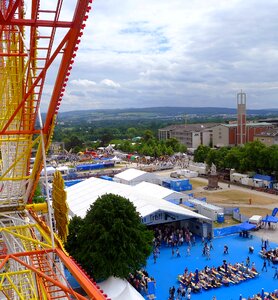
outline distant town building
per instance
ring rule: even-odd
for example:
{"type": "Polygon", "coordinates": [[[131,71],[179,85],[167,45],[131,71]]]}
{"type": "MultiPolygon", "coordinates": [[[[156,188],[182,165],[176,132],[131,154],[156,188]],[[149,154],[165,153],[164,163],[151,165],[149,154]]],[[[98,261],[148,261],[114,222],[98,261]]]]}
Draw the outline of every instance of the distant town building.
{"type": "Polygon", "coordinates": [[[213,123],[208,123],[204,124],[194,124],[172,125],[158,130],[158,136],[160,140],[166,140],[171,138],[175,138],[182,144],[190,148],[196,148],[200,145],[205,145],[209,146],[212,145],[213,139],[212,132],[212,128],[217,124],[213,123]]]}
{"type": "MultiPolygon", "coordinates": [[[[221,124],[212,128],[213,134],[213,146],[219,147],[241,145],[243,141],[242,139],[238,141],[239,136],[237,133],[238,127],[237,123],[233,123],[235,124],[221,124]]],[[[259,134],[269,129],[273,128],[273,125],[270,123],[263,122],[265,123],[247,123],[245,124],[246,128],[246,133],[244,138],[244,142],[253,142],[254,140],[254,136],[259,134]]]]}
{"type": "MultiPolygon", "coordinates": [[[[194,124],[176,125],[172,125],[158,130],[159,139],[164,140],[172,138],[176,138],[180,143],[185,145],[189,148],[196,148],[200,145],[212,146],[219,147],[241,145],[242,140],[238,141],[239,136],[237,133],[238,127],[237,123],[227,124],[219,124],[215,125],[215,123],[211,124],[194,124]]],[[[257,139],[258,139],[258,135],[271,129],[275,126],[271,123],[263,122],[260,123],[245,123],[245,129],[244,142],[252,142],[257,139]]]]}
{"type": "Polygon", "coordinates": [[[49,154],[53,154],[51,155],[55,154],[55,155],[59,154],[64,153],[64,151],[65,147],[64,142],[52,142],[49,149],[49,154]]]}
{"type": "MultiPolygon", "coordinates": [[[[274,124],[267,122],[257,122],[259,123],[251,122],[247,123],[246,118],[246,93],[242,92],[237,94],[237,121],[229,124],[217,124],[213,123],[199,124],[172,125],[158,130],[159,140],[164,140],[172,138],[176,138],[181,143],[185,145],[189,148],[196,148],[200,145],[219,147],[230,146],[243,145],[248,142],[252,142],[256,139],[258,139],[260,134],[274,128],[274,124]]],[[[273,137],[273,144],[275,139],[273,137]]]]}
{"type": "Polygon", "coordinates": [[[272,128],[264,131],[258,134],[254,135],[254,139],[259,141],[266,145],[267,146],[278,145],[278,128],[276,127],[277,128],[272,128]]]}

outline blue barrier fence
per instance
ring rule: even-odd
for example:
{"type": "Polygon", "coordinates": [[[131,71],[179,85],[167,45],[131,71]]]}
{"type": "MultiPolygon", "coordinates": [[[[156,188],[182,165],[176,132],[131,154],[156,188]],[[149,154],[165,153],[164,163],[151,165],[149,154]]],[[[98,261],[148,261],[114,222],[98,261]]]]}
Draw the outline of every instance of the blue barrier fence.
{"type": "Polygon", "coordinates": [[[240,232],[240,230],[238,226],[239,225],[233,225],[235,226],[231,226],[222,228],[217,228],[213,229],[213,233],[214,237],[218,237],[234,234],[240,232]]]}

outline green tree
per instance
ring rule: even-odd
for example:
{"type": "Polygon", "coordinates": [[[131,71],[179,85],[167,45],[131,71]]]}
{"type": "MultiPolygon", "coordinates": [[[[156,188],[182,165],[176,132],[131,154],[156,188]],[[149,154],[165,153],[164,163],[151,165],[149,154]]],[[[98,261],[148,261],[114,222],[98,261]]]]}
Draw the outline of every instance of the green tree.
{"type": "Polygon", "coordinates": [[[179,152],[180,150],[180,145],[179,141],[175,138],[169,138],[171,139],[167,139],[165,142],[167,147],[171,147],[175,152],[179,152]]]}
{"type": "Polygon", "coordinates": [[[69,224],[69,233],[67,239],[66,245],[66,249],[71,255],[72,256],[76,258],[78,257],[80,246],[79,241],[80,243],[80,237],[81,231],[84,226],[84,221],[81,217],[75,216],[71,219],[71,220],[69,224]]]}
{"type": "Polygon", "coordinates": [[[128,199],[114,194],[105,194],[97,199],[87,212],[83,222],[76,235],[75,228],[70,227],[70,232],[66,248],[73,257],[84,267],[87,272],[97,280],[103,280],[111,276],[122,278],[126,278],[130,272],[133,273],[146,264],[146,260],[152,251],[152,245],[153,233],[147,229],[147,227],[141,223],[141,219],[134,206],[128,199]]]}
{"type": "Polygon", "coordinates": [[[38,184],[35,190],[35,192],[32,200],[34,204],[35,203],[43,203],[45,202],[45,198],[42,194],[41,186],[42,185],[38,184]]]}
{"type": "Polygon", "coordinates": [[[154,136],[152,131],[150,130],[145,130],[143,136],[143,140],[146,142],[148,142],[154,139],[154,136]]]}
{"type": "Polygon", "coordinates": [[[210,148],[207,146],[201,145],[200,144],[194,153],[194,161],[197,162],[205,162],[205,161],[207,157],[209,152],[210,152],[210,148]]]}
{"type": "Polygon", "coordinates": [[[225,167],[228,168],[235,168],[233,169],[239,170],[240,168],[240,163],[242,155],[242,151],[240,151],[239,147],[233,147],[233,148],[229,150],[229,151],[226,155],[224,159],[225,167]]]}
{"type": "Polygon", "coordinates": [[[83,145],[83,139],[78,137],[77,135],[73,135],[69,136],[70,137],[64,139],[65,147],[69,152],[70,149],[74,149],[76,147],[80,147],[80,149],[83,145]]]}
{"type": "Polygon", "coordinates": [[[241,161],[241,165],[240,167],[244,172],[248,171],[252,171],[259,172],[260,160],[262,156],[262,152],[265,148],[266,146],[259,141],[256,141],[245,144],[243,148],[243,157],[241,161]]]}
{"type": "Polygon", "coordinates": [[[131,127],[127,129],[126,133],[128,138],[132,138],[137,136],[138,134],[138,132],[136,128],[132,127],[131,127]]]}

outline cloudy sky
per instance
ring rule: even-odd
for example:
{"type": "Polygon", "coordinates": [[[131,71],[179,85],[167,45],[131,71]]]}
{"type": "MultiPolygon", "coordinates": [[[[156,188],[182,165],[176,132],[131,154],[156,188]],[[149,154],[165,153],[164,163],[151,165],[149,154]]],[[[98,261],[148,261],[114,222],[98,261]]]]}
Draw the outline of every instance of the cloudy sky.
{"type": "Polygon", "coordinates": [[[272,0],[154,0],[120,0],[95,0],[85,30],[62,105],[61,111],[85,109],[143,107],[164,106],[189,106],[236,107],[236,93],[243,89],[247,94],[247,108],[278,108],[278,0],[272,0]]]}

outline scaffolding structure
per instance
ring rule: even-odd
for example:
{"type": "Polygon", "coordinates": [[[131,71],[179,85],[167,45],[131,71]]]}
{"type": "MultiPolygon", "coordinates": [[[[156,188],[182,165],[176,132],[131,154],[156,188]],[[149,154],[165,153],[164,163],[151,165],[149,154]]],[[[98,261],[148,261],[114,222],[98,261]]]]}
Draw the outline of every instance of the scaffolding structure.
{"type": "Polygon", "coordinates": [[[92,0],[57,0],[53,1],[41,0],[10,0],[0,2],[0,123],[0,299],[93,299],[100,300],[108,298],[93,280],[89,278],[74,260],[69,257],[64,249],[61,241],[52,233],[52,220],[50,206],[42,205],[35,207],[32,203],[32,199],[39,180],[42,168],[46,166],[45,155],[50,145],[56,118],[61,101],[64,95],[67,83],[90,9],[92,0]],[[83,294],[74,291],[67,282],[64,273],[64,268],[68,269],[84,290],[83,294]],[[30,167],[31,152],[36,149],[35,161],[31,172],[30,167]],[[45,118],[41,119],[40,108],[43,105],[47,112],[45,118]],[[46,81],[52,88],[44,91],[46,81]]]}

